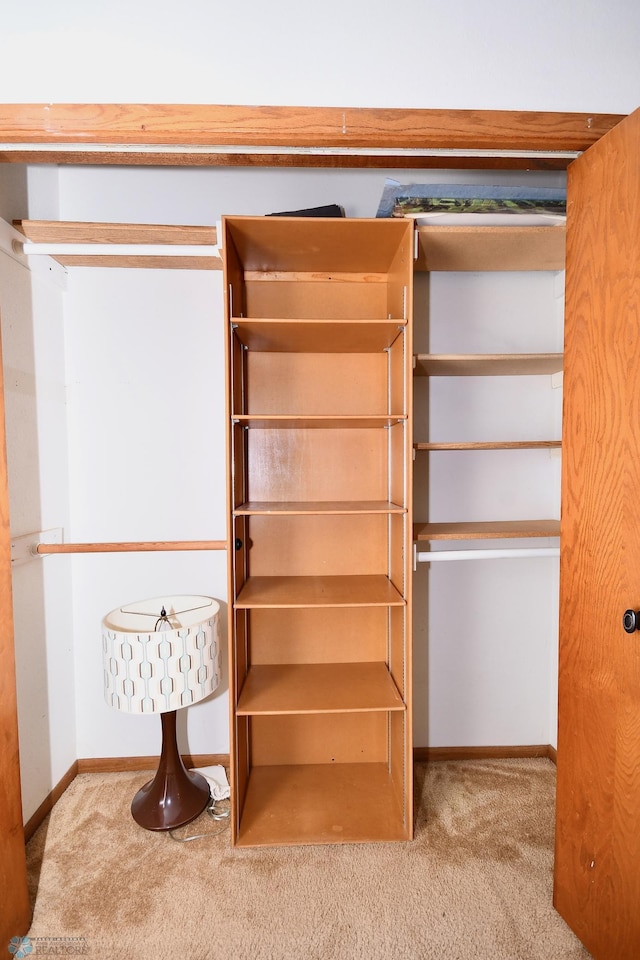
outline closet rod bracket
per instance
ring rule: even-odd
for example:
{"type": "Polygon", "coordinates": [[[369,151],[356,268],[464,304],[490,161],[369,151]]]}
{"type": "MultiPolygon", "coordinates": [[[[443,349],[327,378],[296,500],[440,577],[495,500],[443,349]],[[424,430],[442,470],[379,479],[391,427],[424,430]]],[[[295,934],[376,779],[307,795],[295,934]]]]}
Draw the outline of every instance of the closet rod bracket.
{"type": "Polygon", "coordinates": [[[48,530],[28,534],[11,539],[11,564],[12,568],[26,563],[38,558],[43,559],[46,554],[39,553],[38,548],[40,544],[63,544],[63,528],[53,528],[48,530]]]}

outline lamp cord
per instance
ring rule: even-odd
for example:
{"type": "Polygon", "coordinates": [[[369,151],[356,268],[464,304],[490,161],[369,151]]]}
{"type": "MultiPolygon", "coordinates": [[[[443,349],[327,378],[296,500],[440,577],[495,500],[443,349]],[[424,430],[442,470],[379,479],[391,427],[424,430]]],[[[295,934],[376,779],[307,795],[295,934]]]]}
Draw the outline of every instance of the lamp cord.
{"type": "Polygon", "coordinates": [[[223,833],[229,825],[230,819],[230,808],[217,810],[217,804],[221,802],[215,800],[210,796],[210,802],[205,810],[213,821],[222,822],[221,827],[216,831],[197,834],[184,837],[176,836],[174,830],[169,830],[168,833],[172,840],[182,843],[187,843],[195,840],[217,836],[223,833]]]}

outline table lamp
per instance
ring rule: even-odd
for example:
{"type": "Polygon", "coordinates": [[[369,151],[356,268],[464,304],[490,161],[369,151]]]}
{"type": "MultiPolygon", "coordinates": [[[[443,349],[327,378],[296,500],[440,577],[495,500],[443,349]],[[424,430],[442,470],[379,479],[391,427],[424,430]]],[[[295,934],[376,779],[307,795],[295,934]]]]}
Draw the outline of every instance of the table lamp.
{"type": "Polygon", "coordinates": [[[186,769],[178,750],[176,734],[176,710],[200,701],[212,693],[220,684],[219,604],[211,597],[187,595],[163,597],[131,603],[113,610],[103,619],[102,634],[105,698],[108,704],[121,711],[136,714],[160,713],[162,729],[162,751],[156,776],[139,790],[131,804],[132,816],[140,826],[154,831],[170,830],[188,823],[202,813],[209,800],[209,784],[202,775],[186,769]]]}

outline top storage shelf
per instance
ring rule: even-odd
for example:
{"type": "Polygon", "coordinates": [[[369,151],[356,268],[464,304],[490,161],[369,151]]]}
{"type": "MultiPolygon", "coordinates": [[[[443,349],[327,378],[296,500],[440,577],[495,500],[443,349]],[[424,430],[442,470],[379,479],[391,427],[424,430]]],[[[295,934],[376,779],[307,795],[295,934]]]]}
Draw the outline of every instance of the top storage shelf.
{"type": "MultiPolygon", "coordinates": [[[[214,247],[220,239],[216,227],[20,220],[14,222],[15,228],[24,235],[31,247],[29,253],[48,253],[65,266],[171,267],[182,269],[221,269],[222,262],[214,247]],[[54,254],[48,248],[53,244],[58,248],[54,254]]],[[[229,232],[244,270],[273,278],[279,273],[301,273],[318,281],[324,272],[336,283],[358,278],[386,283],[394,248],[403,229],[413,232],[413,220],[375,220],[387,226],[375,233],[385,241],[376,247],[373,265],[365,262],[365,238],[367,220],[351,220],[337,219],[343,226],[341,233],[346,242],[332,243],[329,249],[321,249],[321,243],[312,242],[312,236],[330,236],[335,229],[335,219],[299,218],[298,237],[287,246],[268,246],[268,237],[285,231],[278,224],[290,218],[261,218],[269,227],[254,227],[259,218],[231,218],[234,227],[229,232]],[[308,257],[313,261],[312,274],[308,275],[308,257]]],[[[429,226],[418,226],[418,256],[415,266],[418,271],[498,271],[563,270],[565,255],[565,226],[429,226]]]]}
{"type": "Polygon", "coordinates": [[[448,226],[419,226],[417,270],[426,271],[558,271],[565,269],[565,225],[545,226],[448,226]]]}
{"type": "Polygon", "coordinates": [[[225,252],[225,279],[230,297],[232,322],[237,324],[241,341],[251,349],[279,351],[286,340],[292,349],[327,349],[333,336],[341,336],[339,324],[343,326],[349,340],[355,334],[354,344],[341,349],[354,350],[361,341],[363,350],[381,349],[393,340],[393,325],[402,326],[407,322],[407,270],[413,263],[413,223],[403,220],[373,220],[333,218],[278,218],[224,217],[223,222],[223,240],[225,252]],[[381,337],[366,332],[368,324],[390,326],[381,337]],[[313,334],[310,338],[303,332],[298,338],[291,326],[292,321],[313,334]],[[324,331],[311,329],[317,323],[333,324],[324,331]]]}
{"type": "MultiPolygon", "coordinates": [[[[349,219],[340,218],[252,217],[223,217],[223,223],[226,227],[225,242],[232,241],[239,262],[245,271],[254,271],[266,273],[291,272],[326,272],[366,274],[389,274],[393,268],[402,241],[412,237],[412,225],[405,220],[349,219]],[[370,229],[371,222],[376,224],[374,232],[370,229]]],[[[412,258],[411,245],[407,251],[412,258]]]]}

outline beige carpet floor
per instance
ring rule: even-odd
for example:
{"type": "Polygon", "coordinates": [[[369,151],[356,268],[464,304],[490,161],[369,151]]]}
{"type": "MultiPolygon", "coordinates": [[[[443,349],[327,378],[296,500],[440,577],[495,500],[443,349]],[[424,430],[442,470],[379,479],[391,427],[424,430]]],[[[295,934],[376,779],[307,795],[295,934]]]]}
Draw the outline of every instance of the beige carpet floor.
{"type": "MultiPolygon", "coordinates": [[[[27,846],[35,918],[30,931],[35,955],[54,952],[87,956],[96,960],[174,960],[472,960],[583,960],[589,956],[551,906],[555,769],[548,760],[498,760],[416,764],[416,839],[411,843],[231,849],[228,831],[207,839],[179,845],[166,835],[141,830],[129,816],[131,796],[148,778],[147,774],[84,774],[77,777],[27,846]]],[[[215,831],[219,827],[205,815],[193,825],[193,831],[215,831]]]]}

